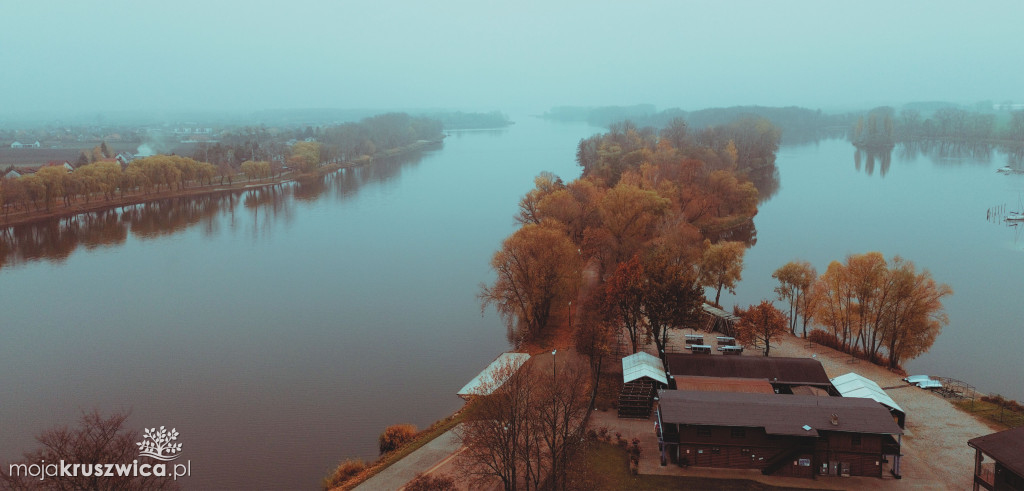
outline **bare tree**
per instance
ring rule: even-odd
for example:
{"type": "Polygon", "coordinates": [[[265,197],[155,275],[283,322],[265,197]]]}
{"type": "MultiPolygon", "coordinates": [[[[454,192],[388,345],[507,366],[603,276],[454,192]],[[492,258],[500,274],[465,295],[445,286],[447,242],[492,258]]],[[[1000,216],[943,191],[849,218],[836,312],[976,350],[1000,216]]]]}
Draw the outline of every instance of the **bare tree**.
{"type": "Polygon", "coordinates": [[[47,429],[36,438],[42,447],[23,454],[23,462],[0,467],[0,484],[9,489],[24,490],[46,489],[65,490],[126,490],[179,489],[172,477],[144,476],[83,476],[84,472],[76,476],[59,475],[42,478],[24,475],[12,475],[10,471],[22,464],[31,465],[43,462],[56,464],[61,462],[79,464],[84,468],[92,469],[99,464],[131,464],[138,456],[138,448],[136,444],[141,438],[138,432],[125,429],[124,424],[129,415],[128,411],[112,413],[108,418],[95,411],[83,413],[78,427],[72,428],[65,426],[47,429]]]}
{"type": "Polygon", "coordinates": [[[539,431],[548,457],[549,489],[567,489],[567,482],[569,463],[584,443],[585,422],[589,407],[590,383],[589,373],[581,363],[563,361],[560,365],[555,358],[552,365],[551,384],[543,383],[537,385],[542,388],[537,407],[537,411],[539,431]]]}
{"type": "Polygon", "coordinates": [[[532,360],[516,372],[510,364],[500,368],[490,388],[494,391],[474,399],[469,420],[461,425],[457,432],[466,448],[458,463],[468,479],[482,486],[499,479],[505,491],[539,489],[543,486],[560,489],[566,489],[568,464],[583,442],[584,423],[589,405],[590,371],[577,357],[568,362],[565,356],[559,363],[552,363],[550,372],[537,370],[532,360]]]}
{"type": "Polygon", "coordinates": [[[503,488],[507,491],[518,489],[520,480],[525,479],[526,489],[530,489],[530,474],[539,474],[534,467],[526,468],[530,463],[529,455],[537,446],[530,429],[531,412],[534,401],[534,379],[527,370],[517,370],[513,364],[505,364],[496,371],[492,380],[482,385],[481,390],[485,395],[477,396],[473,401],[469,420],[462,424],[456,431],[466,449],[460,458],[460,465],[468,479],[476,483],[486,483],[495,478],[501,481],[503,488]]]}

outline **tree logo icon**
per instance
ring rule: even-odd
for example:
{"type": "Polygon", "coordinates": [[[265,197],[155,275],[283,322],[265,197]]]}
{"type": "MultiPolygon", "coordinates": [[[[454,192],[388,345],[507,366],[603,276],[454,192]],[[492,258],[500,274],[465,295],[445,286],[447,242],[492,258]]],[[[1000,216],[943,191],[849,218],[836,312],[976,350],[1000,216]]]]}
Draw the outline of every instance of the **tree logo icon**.
{"type": "Polygon", "coordinates": [[[164,426],[160,426],[158,431],[156,428],[149,428],[145,429],[142,441],[136,443],[140,450],[139,456],[148,456],[163,461],[171,461],[180,457],[182,443],[172,443],[177,437],[179,433],[173,428],[168,431],[164,426]]]}

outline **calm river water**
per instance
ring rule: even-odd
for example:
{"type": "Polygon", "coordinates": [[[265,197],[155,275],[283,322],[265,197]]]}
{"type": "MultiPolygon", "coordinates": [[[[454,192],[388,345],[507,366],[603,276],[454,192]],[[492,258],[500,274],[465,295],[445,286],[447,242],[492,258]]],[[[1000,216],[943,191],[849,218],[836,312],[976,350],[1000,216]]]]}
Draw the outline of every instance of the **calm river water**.
{"type": "Polygon", "coordinates": [[[513,228],[518,199],[533,186],[532,177],[547,169],[571,180],[580,174],[574,160],[576,142],[600,129],[521,118],[520,123],[501,131],[454,133],[438,148],[413,157],[334,174],[322,185],[291,185],[274,192],[146,206],[79,220],[75,229],[60,221],[13,232],[19,243],[33,245],[2,253],[7,260],[0,271],[0,375],[0,461],[9,461],[34,445],[33,436],[49,426],[74,423],[82,410],[131,408],[131,427],[176,427],[184,458],[191,461],[191,477],[183,482],[186,488],[316,488],[321,478],[346,457],[376,458],[377,435],[389,424],[410,422],[423,428],[462,405],[455,392],[508,346],[503,326],[492,310],[482,317],[476,295],[479,283],[490,280],[489,258],[513,228]]]}
{"type": "MultiPolygon", "coordinates": [[[[569,181],[580,173],[574,161],[576,142],[602,129],[523,118],[516,125],[501,131],[455,133],[440,147],[410,157],[338,173],[317,184],[294,184],[247,194],[141,206],[9,231],[0,270],[0,374],[0,461],[9,461],[34,445],[33,435],[50,426],[74,423],[82,410],[131,409],[130,427],[174,426],[193,475],[181,483],[187,488],[314,488],[341,458],[375,458],[377,435],[389,424],[409,422],[424,427],[461,406],[455,392],[507,346],[504,329],[492,310],[481,316],[476,296],[480,282],[490,281],[489,257],[513,228],[517,203],[540,171],[552,171],[569,181]]],[[[783,147],[778,158],[781,186],[756,217],[757,245],[747,253],[744,279],[735,296],[723,294],[723,304],[747,305],[772,296],[771,271],[792,258],[805,258],[823,271],[828,261],[871,249],[905,256],[957,290],[946,302],[951,321],[930,353],[909,364],[911,371],[963,378],[982,389],[1024,398],[1018,374],[1024,372],[1019,346],[1024,302],[1018,302],[1024,245],[1015,229],[985,219],[987,208],[1003,204],[1016,208],[1024,177],[996,175],[1007,158],[995,152],[982,157],[932,157],[896,151],[890,163],[855,161],[853,147],[835,140],[809,146],[783,147]]]]}
{"type": "Polygon", "coordinates": [[[792,259],[808,259],[822,274],[831,260],[843,260],[847,254],[880,250],[888,260],[896,254],[931,272],[936,281],[949,284],[955,293],[943,301],[950,321],[929,352],[904,365],[909,372],[958,378],[976,386],[979,390],[1024,399],[1024,384],[1019,376],[1024,372],[1024,300],[1024,238],[1019,227],[1010,227],[998,216],[988,216],[988,209],[1003,205],[1005,210],[1021,210],[1024,176],[999,174],[995,171],[1008,163],[1008,155],[987,149],[933,148],[925,152],[896,147],[890,161],[861,155],[845,140],[826,140],[813,145],[781,147],[778,157],[780,190],[760,206],[756,219],[757,244],[746,253],[742,281],[735,296],[723,296],[722,304],[747,306],[766,298],[774,300],[772,271],[792,259]]]}

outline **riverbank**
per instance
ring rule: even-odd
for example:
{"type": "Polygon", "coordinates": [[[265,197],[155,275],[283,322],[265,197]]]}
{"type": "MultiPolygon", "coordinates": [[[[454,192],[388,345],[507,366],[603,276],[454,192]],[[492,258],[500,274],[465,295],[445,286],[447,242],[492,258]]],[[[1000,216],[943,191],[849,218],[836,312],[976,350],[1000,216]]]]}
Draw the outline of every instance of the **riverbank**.
{"type": "Polygon", "coordinates": [[[172,198],[187,198],[237,192],[264,188],[299,180],[317,178],[345,168],[354,168],[373,164],[376,160],[397,157],[425,149],[433,145],[440,144],[444,140],[421,140],[410,145],[386,150],[373,156],[363,155],[349,161],[325,164],[310,173],[287,172],[275,177],[253,181],[235,178],[230,184],[219,184],[197,185],[188,188],[144,194],[132,194],[108,200],[99,199],[88,202],[77,202],[69,206],[59,207],[55,206],[50,209],[30,210],[0,215],[0,227],[10,227],[31,224],[51,219],[71,217],[84,213],[97,212],[172,198]]]}

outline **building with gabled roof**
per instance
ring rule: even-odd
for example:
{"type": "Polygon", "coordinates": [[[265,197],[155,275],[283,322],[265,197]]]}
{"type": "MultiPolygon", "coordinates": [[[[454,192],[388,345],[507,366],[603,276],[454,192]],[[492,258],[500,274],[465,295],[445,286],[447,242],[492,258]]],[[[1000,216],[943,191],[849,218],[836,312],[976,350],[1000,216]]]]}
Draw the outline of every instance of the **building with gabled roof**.
{"type": "Polygon", "coordinates": [[[902,431],[882,406],[870,399],[751,393],[661,390],[658,394],[657,426],[663,464],[667,459],[679,464],[708,467],[756,469],[767,475],[810,477],[815,475],[882,476],[883,463],[892,458],[892,475],[900,476],[900,451],[902,431]]]}

